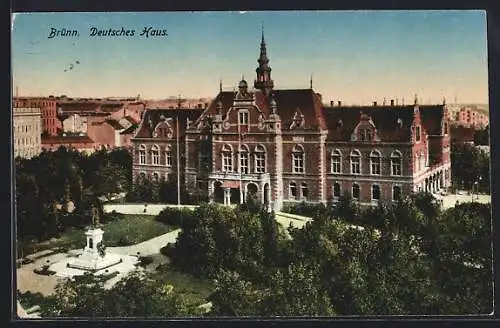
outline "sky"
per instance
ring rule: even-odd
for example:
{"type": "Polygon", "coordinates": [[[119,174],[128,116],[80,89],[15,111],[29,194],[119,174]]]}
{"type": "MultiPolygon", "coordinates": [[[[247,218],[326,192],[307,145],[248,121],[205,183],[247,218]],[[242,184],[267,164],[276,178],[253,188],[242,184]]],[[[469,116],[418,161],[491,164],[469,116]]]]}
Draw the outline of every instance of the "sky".
{"type": "Polygon", "coordinates": [[[109,13],[18,13],[12,21],[12,61],[13,93],[22,96],[44,96],[65,94],[70,97],[140,96],[146,99],[162,99],[179,95],[183,97],[214,97],[218,92],[220,79],[225,90],[233,90],[243,76],[252,86],[255,75],[263,25],[275,89],[309,89],[311,76],[314,90],[322,95],[325,102],[332,100],[350,104],[366,104],[377,101],[396,99],[400,102],[412,103],[416,93],[422,103],[441,103],[444,97],[448,103],[488,103],[486,15],[485,11],[288,11],[268,12],[177,12],[109,13]],[[90,36],[92,27],[101,30],[116,29],[135,30],[134,36],[90,36]],[[52,28],[78,31],[78,36],[49,37],[52,28]],[[167,36],[140,36],[144,27],[159,30],[166,30],[167,36]]]}

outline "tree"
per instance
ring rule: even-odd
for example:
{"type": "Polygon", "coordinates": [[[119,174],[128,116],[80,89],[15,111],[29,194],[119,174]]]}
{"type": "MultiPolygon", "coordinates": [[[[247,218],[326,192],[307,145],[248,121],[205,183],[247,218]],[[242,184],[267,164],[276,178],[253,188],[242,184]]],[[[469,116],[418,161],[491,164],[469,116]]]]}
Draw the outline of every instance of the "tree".
{"type": "Polygon", "coordinates": [[[48,297],[42,309],[44,316],[53,317],[156,317],[176,317],[194,315],[200,315],[201,311],[197,307],[189,304],[183,295],[178,293],[160,282],[143,273],[135,272],[121,280],[109,290],[104,289],[104,283],[111,276],[97,276],[90,274],[75,277],[57,285],[55,295],[48,297]]]}

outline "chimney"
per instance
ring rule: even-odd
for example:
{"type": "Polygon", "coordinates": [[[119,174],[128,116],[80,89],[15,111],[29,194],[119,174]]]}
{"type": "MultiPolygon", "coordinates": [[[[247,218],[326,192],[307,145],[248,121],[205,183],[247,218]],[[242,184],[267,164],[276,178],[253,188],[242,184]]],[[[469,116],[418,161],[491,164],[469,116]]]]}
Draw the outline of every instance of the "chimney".
{"type": "Polygon", "coordinates": [[[377,107],[377,102],[375,100],[373,103],[374,108],[376,105],[377,107]]]}
{"type": "Polygon", "coordinates": [[[330,101],[330,107],[333,107],[334,105],[334,101],[332,101],[334,100],[330,101]]]}
{"type": "Polygon", "coordinates": [[[338,101],[338,105],[339,107],[342,106],[342,102],[340,101],[338,101]]]}
{"type": "Polygon", "coordinates": [[[390,103],[392,107],[393,105],[394,107],[394,99],[391,99],[390,103]]]}

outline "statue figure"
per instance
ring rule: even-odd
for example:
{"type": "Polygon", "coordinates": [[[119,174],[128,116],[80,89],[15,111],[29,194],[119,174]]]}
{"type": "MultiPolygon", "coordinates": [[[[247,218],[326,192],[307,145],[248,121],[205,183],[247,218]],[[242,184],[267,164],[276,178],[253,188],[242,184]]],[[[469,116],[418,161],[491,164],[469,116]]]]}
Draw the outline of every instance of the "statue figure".
{"type": "Polygon", "coordinates": [[[93,204],[92,206],[92,226],[95,227],[99,226],[100,222],[99,223],[100,218],[99,215],[99,211],[93,204]]]}

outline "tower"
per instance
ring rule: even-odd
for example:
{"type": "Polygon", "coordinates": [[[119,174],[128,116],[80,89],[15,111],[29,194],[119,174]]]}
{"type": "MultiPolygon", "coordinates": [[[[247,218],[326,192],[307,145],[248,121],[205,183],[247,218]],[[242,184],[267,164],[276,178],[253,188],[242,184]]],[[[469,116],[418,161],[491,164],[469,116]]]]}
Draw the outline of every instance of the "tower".
{"type": "Polygon", "coordinates": [[[260,47],[260,55],[258,61],[259,65],[256,70],[256,79],[254,83],[254,87],[260,90],[268,97],[270,93],[274,86],[273,80],[271,78],[271,68],[268,64],[269,60],[267,56],[267,52],[266,45],[264,37],[264,30],[262,27],[262,37],[260,47]]]}

